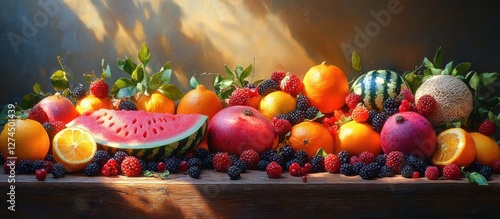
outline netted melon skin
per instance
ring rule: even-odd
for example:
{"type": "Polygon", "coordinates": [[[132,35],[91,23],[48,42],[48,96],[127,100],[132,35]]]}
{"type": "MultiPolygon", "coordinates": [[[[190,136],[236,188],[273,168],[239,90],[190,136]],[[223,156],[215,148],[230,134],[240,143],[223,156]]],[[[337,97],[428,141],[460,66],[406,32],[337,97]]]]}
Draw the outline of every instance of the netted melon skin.
{"type": "Polygon", "coordinates": [[[434,127],[439,126],[445,123],[452,122],[468,117],[473,108],[473,103],[472,94],[466,84],[459,79],[450,75],[438,75],[430,78],[423,83],[417,90],[415,94],[415,102],[418,103],[418,100],[424,95],[428,94],[434,97],[437,103],[437,108],[435,112],[427,118],[434,127]]]}

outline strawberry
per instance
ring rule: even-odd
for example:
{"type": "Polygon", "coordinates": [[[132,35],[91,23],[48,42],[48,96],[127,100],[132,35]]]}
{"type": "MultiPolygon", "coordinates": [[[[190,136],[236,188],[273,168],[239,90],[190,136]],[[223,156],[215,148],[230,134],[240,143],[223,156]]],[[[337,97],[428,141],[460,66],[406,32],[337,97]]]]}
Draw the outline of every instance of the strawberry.
{"type": "Polygon", "coordinates": [[[355,121],[359,123],[366,122],[369,118],[370,117],[368,109],[364,106],[360,104],[361,105],[356,106],[353,110],[351,114],[352,119],[355,121]]]}
{"type": "Polygon", "coordinates": [[[357,107],[357,105],[363,101],[361,96],[357,94],[353,93],[351,93],[345,98],[345,102],[350,109],[353,109],[357,107]]]}
{"type": "Polygon", "coordinates": [[[269,163],[266,168],[266,172],[269,178],[280,178],[281,176],[282,168],[276,161],[272,161],[274,162],[269,163]]]}
{"type": "Polygon", "coordinates": [[[276,71],[271,74],[271,80],[275,81],[277,83],[275,84],[280,84],[283,79],[285,78],[286,74],[284,71],[276,71]]]}
{"type": "Polygon", "coordinates": [[[417,107],[417,111],[422,115],[426,117],[429,116],[436,110],[437,106],[436,100],[430,95],[427,94],[420,97],[416,106],[417,107]]]}
{"type": "Polygon", "coordinates": [[[287,73],[285,77],[281,81],[281,83],[279,83],[281,90],[295,97],[296,96],[301,92],[304,87],[304,85],[298,76],[294,74],[288,73],[287,73]]]}
{"type": "Polygon", "coordinates": [[[487,118],[480,124],[479,128],[479,132],[487,136],[491,136],[495,133],[496,129],[496,124],[488,118],[487,118]]]}
{"type": "Polygon", "coordinates": [[[35,105],[29,112],[28,119],[31,119],[37,121],[41,124],[42,124],[49,121],[49,119],[46,113],[42,108],[41,106],[37,105],[35,105]]]}
{"type": "Polygon", "coordinates": [[[90,93],[99,98],[104,98],[108,96],[109,89],[109,85],[103,80],[97,79],[98,80],[94,80],[90,85],[90,93]]]}
{"type": "Polygon", "coordinates": [[[451,163],[453,164],[445,165],[447,166],[443,167],[443,176],[448,179],[455,180],[460,178],[461,176],[461,171],[459,167],[455,164],[451,163]]]}
{"type": "Polygon", "coordinates": [[[125,158],[120,165],[120,168],[123,174],[129,177],[138,176],[141,174],[142,170],[142,166],[138,159],[136,157],[132,156],[127,156],[125,158]]]}
{"type": "Polygon", "coordinates": [[[230,155],[226,152],[219,152],[215,154],[212,160],[214,169],[218,172],[224,172],[228,170],[228,169],[232,164],[232,160],[230,155]]]}
{"type": "Polygon", "coordinates": [[[274,127],[275,133],[279,136],[284,136],[289,132],[290,132],[292,127],[291,122],[285,119],[279,119],[274,123],[274,127]]]}
{"type": "Polygon", "coordinates": [[[237,88],[231,95],[228,101],[229,106],[242,105],[246,106],[250,105],[250,99],[249,92],[245,89],[241,88],[237,88]]]}
{"type": "Polygon", "coordinates": [[[325,159],[324,162],[325,170],[330,173],[337,173],[340,171],[340,167],[341,165],[340,160],[337,155],[333,154],[328,154],[325,159]]]}
{"type": "Polygon", "coordinates": [[[239,158],[241,160],[245,163],[248,169],[254,169],[256,168],[259,161],[260,161],[260,157],[259,154],[254,150],[250,149],[244,151],[241,154],[239,158]]]}

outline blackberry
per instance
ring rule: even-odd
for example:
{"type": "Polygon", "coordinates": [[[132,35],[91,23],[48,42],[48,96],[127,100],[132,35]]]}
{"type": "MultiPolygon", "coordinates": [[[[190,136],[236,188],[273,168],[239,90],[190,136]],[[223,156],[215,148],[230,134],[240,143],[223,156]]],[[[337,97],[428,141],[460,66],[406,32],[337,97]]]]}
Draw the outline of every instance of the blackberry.
{"type": "Polygon", "coordinates": [[[38,159],[39,160],[35,160],[31,163],[31,167],[33,171],[37,171],[36,170],[44,168],[44,166],[43,161],[38,159]]]}
{"type": "Polygon", "coordinates": [[[147,163],[142,159],[138,159],[140,164],[141,164],[142,170],[142,172],[145,172],[147,169],[147,163]]]}
{"type": "Polygon", "coordinates": [[[308,98],[306,96],[300,95],[297,97],[296,104],[296,109],[300,110],[305,112],[310,106],[310,102],[308,98]]]}
{"type": "Polygon", "coordinates": [[[301,166],[303,166],[310,161],[309,158],[308,154],[305,151],[301,150],[297,150],[295,153],[295,158],[297,158],[297,163],[301,166]]]}
{"type": "Polygon", "coordinates": [[[202,168],[205,169],[214,169],[213,166],[213,158],[214,154],[208,154],[202,161],[202,168]]]}
{"type": "Polygon", "coordinates": [[[53,155],[49,153],[45,156],[44,160],[47,161],[49,161],[53,163],[55,163],[55,160],[53,155]]]}
{"type": "Polygon", "coordinates": [[[246,163],[242,160],[236,160],[238,161],[234,161],[233,164],[233,165],[238,167],[239,169],[240,167],[241,173],[245,173],[247,169],[247,167],[246,163]]]}
{"type": "Polygon", "coordinates": [[[201,171],[199,167],[195,166],[191,166],[188,171],[188,173],[189,177],[197,179],[200,177],[201,173],[201,171]]]}
{"type": "Polygon", "coordinates": [[[239,157],[238,156],[234,154],[230,154],[230,157],[233,163],[238,160],[239,160],[239,157]]]}
{"type": "Polygon", "coordinates": [[[350,157],[349,153],[347,151],[343,150],[344,151],[340,151],[338,154],[338,157],[341,163],[342,164],[349,163],[350,157]]]}
{"type": "Polygon", "coordinates": [[[78,100],[82,99],[86,96],[87,92],[83,86],[78,86],[74,88],[73,93],[74,97],[78,100]]]}
{"type": "Polygon", "coordinates": [[[292,125],[292,126],[301,122],[304,121],[305,117],[305,112],[297,109],[293,110],[289,113],[289,120],[292,125]]]}
{"type": "Polygon", "coordinates": [[[260,83],[257,87],[258,92],[261,96],[265,96],[270,93],[276,90],[279,86],[274,80],[268,79],[260,83]]]}
{"type": "Polygon", "coordinates": [[[193,156],[194,158],[198,158],[202,160],[206,157],[207,157],[209,153],[207,149],[205,148],[196,148],[193,152],[193,156]]]}
{"type": "Polygon", "coordinates": [[[125,153],[127,152],[122,151],[118,151],[114,154],[113,158],[117,161],[117,163],[120,165],[125,158],[125,157],[129,156],[125,153]]]}
{"type": "Polygon", "coordinates": [[[372,179],[376,178],[379,174],[380,173],[380,169],[378,164],[374,162],[375,163],[371,163],[365,166],[360,170],[359,175],[361,178],[365,180],[372,179]]]}
{"type": "Polygon", "coordinates": [[[270,161],[271,157],[272,157],[276,154],[278,153],[276,151],[271,149],[272,150],[268,150],[261,154],[260,156],[260,160],[263,160],[270,161]]]}
{"type": "Polygon", "coordinates": [[[371,123],[373,130],[377,131],[375,132],[379,132],[382,130],[383,126],[388,118],[388,115],[384,112],[380,112],[376,114],[375,114],[373,118],[372,120],[371,118],[371,123]]]}
{"type": "Polygon", "coordinates": [[[395,173],[394,168],[393,168],[390,166],[382,166],[381,170],[380,171],[380,175],[383,177],[391,177],[395,175],[395,173]]]}
{"type": "Polygon", "coordinates": [[[294,158],[295,154],[294,150],[293,149],[290,145],[286,145],[282,147],[278,150],[278,153],[282,155],[286,162],[294,158]]]}
{"type": "Polygon", "coordinates": [[[387,99],[383,101],[383,107],[385,112],[390,116],[395,114],[398,113],[399,109],[399,105],[396,99],[394,98],[387,98],[387,99]]]}
{"type": "Polygon", "coordinates": [[[410,155],[405,158],[407,164],[408,164],[414,167],[415,171],[418,171],[420,176],[424,176],[425,174],[425,170],[426,170],[428,165],[420,158],[416,156],[412,155],[410,155]]]}
{"type": "Polygon", "coordinates": [[[110,156],[108,152],[104,150],[98,150],[94,155],[93,162],[99,165],[99,167],[102,167],[110,158],[110,156]]]}
{"type": "Polygon", "coordinates": [[[369,119],[368,121],[370,125],[373,123],[371,122],[375,116],[378,112],[375,110],[371,109],[370,111],[369,109],[369,119]]]}
{"type": "Polygon", "coordinates": [[[315,119],[319,111],[316,107],[309,107],[305,112],[306,119],[312,120],[315,119]]]}
{"type": "Polygon", "coordinates": [[[189,167],[196,166],[199,168],[203,167],[202,166],[202,161],[198,158],[192,158],[188,160],[188,163],[189,167]]]}
{"type": "Polygon", "coordinates": [[[273,153],[275,154],[271,154],[268,161],[273,162],[273,161],[277,162],[280,166],[284,167],[286,162],[285,161],[282,155],[277,153],[273,153]]]}
{"type": "Polygon", "coordinates": [[[386,163],[386,154],[379,154],[381,155],[377,155],[376,159],[375,157],[375,162],[380,166],[384,166],[386,163]]]}
{"type": "Polygon", "coordinates": [[[465,171],[472,172],[479,172],[479,170],[483,165],[482,163],[475,161],[473,162],[468,166],[464,169],[465,171]]]}
{"type": "Polygon", "coordinates": [[[64,166],[60,163],[55,163],[53,167],[52,174],[54,178],[59,178],[63,177],[66,171],[64,166]]]}
{"type": "Polygon", "coordinates": [[[288,114],[279,114],[275,117],[278,119],[285,119],[289,121],[290,121],[290,118],[288,114]]]}
{"type": "Polygon", "coordinates": [[[230,177],[231,180],[236,180],[240,178],[241,177],[240,173],[241,175],[242,170],[238,167],[234,165],[233,165],[229,167],[227,172],[229,177],[230,177]]]}
{"type": "Polygon", "coordinates": [[[254,84],[252,83],[248,83],[243,87],[246,88],[252,89],[258,87],[254,84]]]}
{"type": "Polygon", "coordinates": [[[364,168],[366,165],[362,162],[358,162],[354,164],[353,165],[353,166],[355,173],[359,175],[363,167],[364,168]]]}
{"type": "Polygon", "coordinates": [[[314,172],[321,172],[325,171],[324,164],[324,157],[319,155],[314,155],[310,161],[311,167],[312,165],[311,171],[314,172]]]}
{"type": "Polygon", "coordinates": [[[412,178],[413,176],[414,171],[415,173],[415,168],[411,165],[408,164],[404,166],[401,171],[401,175],[405,178],[412,178]]]}
{"type": "Polygon", "coordinates": [[[90,163],[86,166],[84,171],[87,176],[96,176],[100,175],[101,171],[101,169],[99,165],[95,163],[91,162],[93,163],[90,163]]]}
{"type": "Polygon", "coordinates": [[[164,159],[164,161],[167,167],[167,170],[171,173],[175,173],[177,172],[179,168],[179,164],[180,164],[182,160],[178,158],[174,157],[168,157],[164,159]]]}
{"type": "Polygon", "coordinates": [[[133,111],[137,110],[137,108],[134,102],[133,101],[126,99],[128,100],[122,101],[120,102],[119,106],[119,110],[133,111]]]}
{"type": "Polygon", "coordinates": [[[267,166],[270,162],[266,160],[260,160],[257,165],[258,169],[258,170],[265,171],[267,166]]]}
{"type": "Polygon", "coordinates": [[[43,125],[43,127],[46,131],[50,139],[52,139],[54,137],[55,133],[55,127],[51,124],[53,123],[47,122],[43,122],[42,127],[43,125]]]}
{"type": "Polygon", "coordinates": [[[480,174],[487,180],[489,180],[491,177],[493,173],[493,171],[492,167],[485,165],[483,165],[479,168],[478,173],[480,174]]]}
{"type": "Polygon", "coordinates": [[[158,162],[152,161],[150,161],[147,163],[146,170],[150,171],[157,172],[158,170],[157,166],[158,162]]]}
{"type": "Polygon", "coordinates": [[[16,169],[18,174],[30,174],[34,173],[34,170],[32,168],[31,161],[26,159],[23,159],[22,161],[21,159],[17,165],[16,169]]]}
{"type": "Polygon", "coordinates": [[[340,167],[340,173],[343,175],[348,176],[352,176],[356,174],[354,168],[354,166],[348,163],[342,163],[340,167]]]}

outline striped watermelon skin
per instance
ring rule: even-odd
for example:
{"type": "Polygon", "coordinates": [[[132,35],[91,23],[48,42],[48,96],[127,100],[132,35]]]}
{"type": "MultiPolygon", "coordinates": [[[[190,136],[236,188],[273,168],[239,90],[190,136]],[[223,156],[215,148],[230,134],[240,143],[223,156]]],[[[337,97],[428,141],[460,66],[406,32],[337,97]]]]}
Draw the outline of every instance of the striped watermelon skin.
{"type": "Polygon", "coordinates": [[[400,92],[404,88],[409,88],[409,86],[404,78],[400,75],[393,71],[387,70],[373,70],[362,75],[357,79],[354,82],[351,87],[351,92],[359,95],[362,97],[364,104],[369,110],[372,109],[378,111],[383,111],[383,101],[390,97],[395,98],[400,92]]]}

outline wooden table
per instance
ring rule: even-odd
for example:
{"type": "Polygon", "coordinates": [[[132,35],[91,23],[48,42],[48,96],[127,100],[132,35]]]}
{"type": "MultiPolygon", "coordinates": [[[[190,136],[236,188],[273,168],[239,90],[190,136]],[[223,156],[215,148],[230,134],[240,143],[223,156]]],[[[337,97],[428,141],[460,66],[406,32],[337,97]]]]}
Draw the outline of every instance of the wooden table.
{"type": "Polygon", "coordinates": [[[301,178],[284,173],[281,179],[268,179],[265,172],[253,171],[243,174],[241,180],[229,180],[228,174],[204,170],[200,179],[192,179],[181,173],[170,175],[165,181],[152,177],[88,177],[81,174],[69,175],[55,180],[50,174],[44,182],[37,181],[33,175],[17,175],[15,184],[15,213],[7,210],[9,185],[6,174],[0,174],[0,192],[3,197],[0,218],[20,217],[25,218],[89,218],[101,217],[114,218],[255,218],[364,218],[368,217],[385,218],[399,217],[422,218],[426,217],[435,218],[500,218],[500,175],[494,175],[489,186],[479,186],[468,183],[465,179],[457,180],[449,180],[405,179],[400,176],[391,178],[381,178],[374,180],[363,180],[357,176],[348,177],[337,174],[321,173],[309,174],[307,183],[302,182],[301,178]]]}

